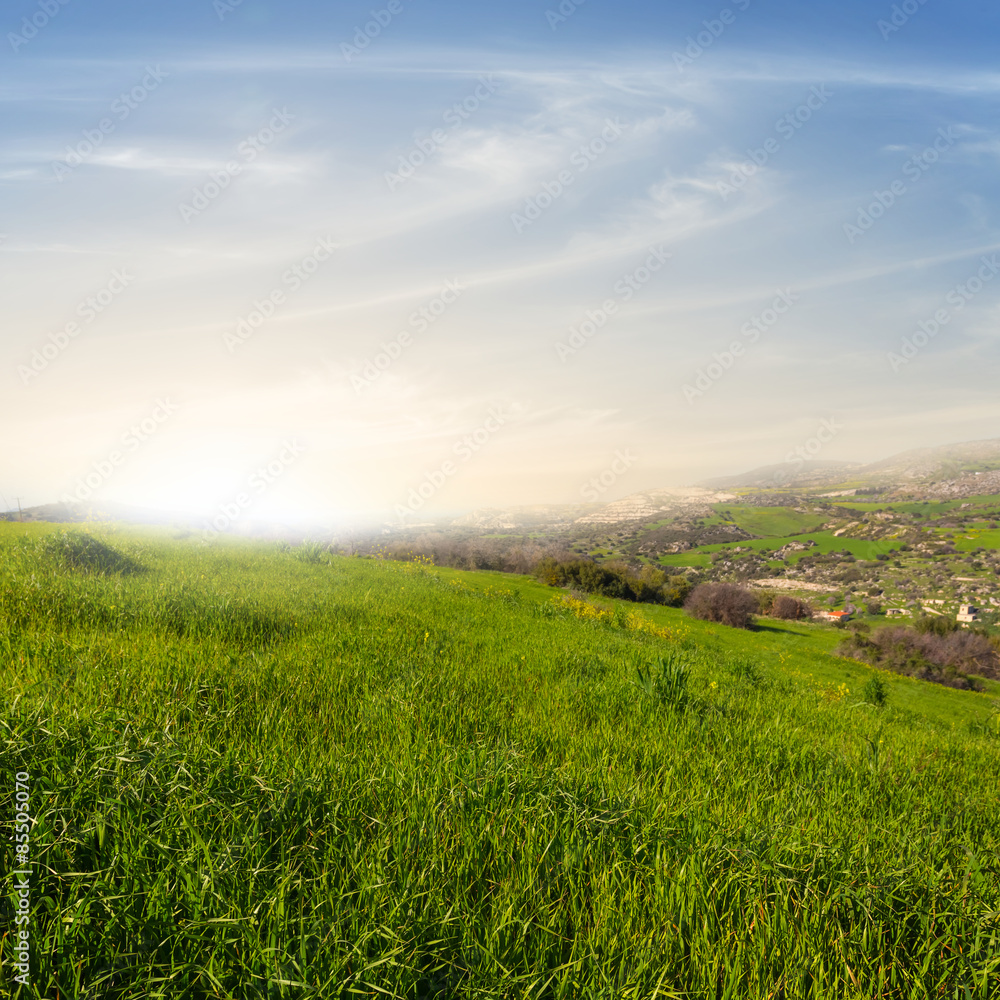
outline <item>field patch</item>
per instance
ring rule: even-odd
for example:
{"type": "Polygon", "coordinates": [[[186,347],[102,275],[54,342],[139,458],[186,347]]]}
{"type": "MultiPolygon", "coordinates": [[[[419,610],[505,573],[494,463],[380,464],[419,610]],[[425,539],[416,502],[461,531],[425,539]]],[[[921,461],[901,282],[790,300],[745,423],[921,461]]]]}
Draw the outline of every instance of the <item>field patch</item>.
{"type": "Polygon", "coordinates": [[[789,507],[760,507],[729,505],[715,505],[714,509],[722,515],[731,515],[731,522],[753,535],[774,538],[794,535],[818,530],[830,518],[814,513],[801,513],[789,507]]]}

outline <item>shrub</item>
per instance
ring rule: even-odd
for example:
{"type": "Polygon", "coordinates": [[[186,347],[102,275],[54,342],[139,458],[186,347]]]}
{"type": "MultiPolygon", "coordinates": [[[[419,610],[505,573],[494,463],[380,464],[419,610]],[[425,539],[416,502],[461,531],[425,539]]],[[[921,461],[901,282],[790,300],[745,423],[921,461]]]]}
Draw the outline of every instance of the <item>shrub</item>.
{"type": "Polygon", "coordinates": [[[931,634],[939,636],[944,636],[959,629],[958,622],[948,617],[933,615],[923,615],[914,621],[914,628],[921,634],[931,634]]]}
{"type": "Polygon", "coordinates": [[[957,688],[976,688],[977,684],[966,675],[973,674],[994,678],[1000,677],[1000,655],[986,636],[962,630],[941,635],[931,631],[923,633],[906,627],[891,627],[874,630],[869,637],[857,632],[838,648],[837,653],[897,672],[957,688]]]}
{"type": "Polygon", "coordinates": [[[692,616],[703,620],[721,623],[733,627],[749,629],[754,625],[753,617],[759,607],[757,598],[751,591],[733,584],[723,583],[706,583],[695,587],[685,602],[684,608],[692,616]]]}
{"type": "Polygon", "coordinates": [[[672,575],[662,586],[663,603],[671,607],[682,607],[693,588],[691,581],[684,575],[672,575]]]}
{"type": "Polygon", "coordinates": [[[587,594],[593,594],[636,602],[663,604],[681,606],[693,586],[684,575],[667,577],[665,572],[646,565],[637,573],[625,564],[616,562],[600,565],[590,560],[578,559],[559,561],[551,557],[540,559],[535,568],[537,579],[551,586],[566,586],[587,594]]]}
{"type": "Polygon", "coordinates": [[[772,611],[777,596],[773,591],[767,590],[757,590],[756,592],[758,603],[758,613],[765,615],[770,615],[772,611]]]}
{"type": "Polygon", "coordinates": [[[788,595],[779,595],[774,601],[770,612],[773,617],[786,620],[797,620],[810,619],[814,616],[812,607],[806,602],[788,595]]]}

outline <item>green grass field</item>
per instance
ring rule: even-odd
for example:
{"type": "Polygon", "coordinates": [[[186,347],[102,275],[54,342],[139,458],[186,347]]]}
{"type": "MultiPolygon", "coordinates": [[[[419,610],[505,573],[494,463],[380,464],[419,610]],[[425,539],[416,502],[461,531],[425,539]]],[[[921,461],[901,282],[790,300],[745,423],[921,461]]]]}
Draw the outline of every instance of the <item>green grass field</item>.
{"type": "MultiPolygon", "coordinates": [[[[890,539],[876,542],[843,536],[837,538],[832,531],[818,531],[799,535],[748,540],[732,543],[719,543],[701,546],[682,553],[661,556],[658,561],[662,566],[707,566],[711,564],[710,554],[738,547],[757,550],[775,550],[789,543],[815,541],[815,547],[787,554],[785,562],[793,563],[805,556],[847,550],[858,558],[870,559],[879,553],[885,552],[896,544],[890,539]]],[[[982,543],[967,543],[970,549],[982,543]]]]}
{"type": "Polygon", "coordinates": [[[983,547],[993,549],[1000,548],[1000,529],[978,528],[973,527],[965,530],[958,534],[953,544],[958,551],[971,551],[979,547],[983,547]]]}
{"type": "MultiPolygon", "coordinates": [[[[443,570],[233,540],[206,546],[167,534],[90,528],[82,541],[48,526],[0,524],[0,640],[4,686],[0,810],[14,824],[16,775],[28,774],[31,986],[18,989],[10,980],[12,936],[3,937],[4,995],[54,998],[568,998],[983,998],[1000,996],[1000,818],[997,811],[998,717],[991,698],[886,675],[887,706],[877,709],[860,695],[873,672],[832,655],[840,634],[820,626],[770,623],[753,634],[700,622],[662,607],[567,605],[560,593],[526,578],[443,570]]],[[[4,875],[18,865],[9,849],[4,875]]]]}
{"type": "Polygon", "coordinates": [[[791,508],[785,507],[756,507],[719,504],[713,507],[717,512],[731,515],[731,522],[753,535],[772,538],[794,535],[818,530],[829,518],[819,514],[802,514],[791,508]]]}

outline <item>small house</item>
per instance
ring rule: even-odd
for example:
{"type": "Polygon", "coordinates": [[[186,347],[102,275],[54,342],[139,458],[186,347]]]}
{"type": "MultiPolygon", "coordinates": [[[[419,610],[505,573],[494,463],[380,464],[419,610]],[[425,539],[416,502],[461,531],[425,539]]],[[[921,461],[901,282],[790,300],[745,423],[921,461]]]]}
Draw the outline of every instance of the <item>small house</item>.
{"type": "Polygon", "coordinates": [[[820,617],[827,621],[838,622],[846,622],[852,619],[852,613],[847,611],[832,611],[821,613],[820,617]]]}
{"type": "Polygon", "coordinates": [[[971,604],[964,604],[959,606],[958,613],[956,617],[956,621],[966,624],[979,621],[978,616],[979,609],[971,604]]]}

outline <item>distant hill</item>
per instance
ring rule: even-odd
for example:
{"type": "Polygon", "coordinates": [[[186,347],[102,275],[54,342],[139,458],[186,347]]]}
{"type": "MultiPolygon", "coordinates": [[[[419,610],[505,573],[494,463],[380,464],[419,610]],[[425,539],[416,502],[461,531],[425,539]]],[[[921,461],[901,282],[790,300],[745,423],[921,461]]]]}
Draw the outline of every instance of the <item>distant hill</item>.
{"type": "Polygon", "coordinates": [[[938,496],[942,484],[949,484],[960,496],[965,487],[978,489],[995,480],[1000,487],[1000,439],[989,439],[930,448],[914,449],[868,464],[845,462],[805,462],[800,465],[783,464],[761,467],[742,474],[705,480],[700,485],[713,489],[737,489],[786,488],[812,492],[819,488],[877,489],[880,494],[900,491],[938,496]]]}
{"type": "Polygon", "coordinates": [[[198,519],[193,517],[150,508],[144,508],[110,502],[96,502],[90,503],[62,502],[26,507],[21,512],[9,511],[0,515],[0,519],[11,521],[69,523],[82,523],[90,521],[115,521],[133,524],[151,524],[192,523],[198,519]]]}
{"type": "Polygon", "coordinates": [[[712,478],[697,484],[708,489],[725,490],[752,488],[778,488],[782,487],[805,488],[838,484],[863,466],[859,463],[808,461],[796,466],[786,463],[761,467],[739,475],[712,478]]]}
{"type": "Polygon", "coordinates": [[[987,439],[933,448],[917,449],[900,453],[878,462],[862,467],[860,474],[874,483],[891,483],[901,486],[916,482],[929,482],[960,477],[970,473],[1000,470],[1000,439],[987,439]]]}

